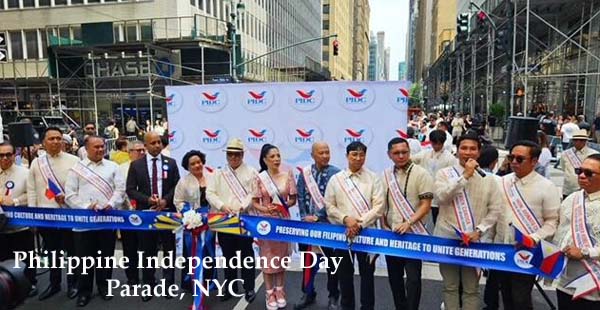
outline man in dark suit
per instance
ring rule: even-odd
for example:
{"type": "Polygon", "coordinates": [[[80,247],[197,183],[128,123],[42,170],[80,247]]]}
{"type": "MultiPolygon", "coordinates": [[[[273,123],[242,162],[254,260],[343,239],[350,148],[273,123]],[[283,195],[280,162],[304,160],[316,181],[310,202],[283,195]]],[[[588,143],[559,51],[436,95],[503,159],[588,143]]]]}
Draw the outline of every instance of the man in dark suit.
{"type": "MultiPolygon", "coordinates": [[[[128,173],[126,191],[130,200],[136,202],[138,210],[165,211],[176,211],[173,202],[174,190],[180,177],[177,165],[174,159],[161,155],[163,147],[160,136],[152,131],[145,135],[144,143],[147,151],[145,156],[131,163],[128,173]]],[[[158,255],[157,245],[160,241],[165,256],[175,252],[175,235],[170,231],[140,232],[139,241],[140,250],[144,252],[143,259],[145,263],[148,257],[154,257],[158,255]]],[[[143,284],[156,285],[155,270],[146,267],[142,273],[143,284]]],[[[174,284],[174,269],[164,269],[163,276],[167,285],[174,284]]],[[[143,301],[149,301],[153,296],[142,296],[143,301]]]]}

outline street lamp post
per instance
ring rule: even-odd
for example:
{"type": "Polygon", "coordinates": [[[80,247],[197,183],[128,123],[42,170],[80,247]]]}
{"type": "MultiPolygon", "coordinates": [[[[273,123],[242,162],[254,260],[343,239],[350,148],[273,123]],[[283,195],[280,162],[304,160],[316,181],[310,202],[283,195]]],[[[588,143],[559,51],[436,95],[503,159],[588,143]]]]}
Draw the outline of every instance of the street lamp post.
{"type": "Polygon", "coordinates": [[[245,5],[241,0],[235,1],[237,0],[229,0],[231,10],[230,14],[231,20],[229,27],[230,28],[232,44],[231,51],[232,71],[231,76],[234,83],[238,83],[237,72],[237,61],[236,48],[237,44],[236,31],[237,33],[236,21],[237,17],[243,13],[245,9],[245,5]]]}

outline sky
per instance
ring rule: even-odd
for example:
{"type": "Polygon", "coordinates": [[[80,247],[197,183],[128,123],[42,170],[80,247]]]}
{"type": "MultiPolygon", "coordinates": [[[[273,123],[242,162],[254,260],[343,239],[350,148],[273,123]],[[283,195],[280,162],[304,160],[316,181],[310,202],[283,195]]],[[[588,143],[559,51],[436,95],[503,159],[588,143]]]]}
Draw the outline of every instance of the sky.
{"type": "Polygon", "coordinates": [[[375,34],[379,31],[385,31],[385,43],[386,47],[390,47],[390,80],[397,80],[398,72],[398,63],[404,61],[405,55],[409,13],[409,0],[369,0],[371,12],[370,19],[370,30],[375,34]]]}

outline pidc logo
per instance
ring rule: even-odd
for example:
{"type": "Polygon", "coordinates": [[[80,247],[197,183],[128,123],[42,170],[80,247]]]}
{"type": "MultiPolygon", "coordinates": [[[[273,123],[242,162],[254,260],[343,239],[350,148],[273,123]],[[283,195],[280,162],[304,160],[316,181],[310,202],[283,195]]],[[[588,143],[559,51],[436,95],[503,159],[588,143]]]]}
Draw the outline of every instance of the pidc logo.
{"type": "Polygon", "coordinates": [[[217,112],[221,110],[225,107],[226,103],[225,93],[220,90],[206,90],[201,92],[199,98],[200,98],[198,106],[202,112],[207,112],[211,113],[213,112],[217,112]]]}
{"type": "Polygon", "coordinates": [[[321,105],[322,101],[322,91],[317,88],[299,89],[295,88],[290,94],[289,102],[294,109],[301,111],[311,111],[317,108],[321,105]]]}
{"type": "Polygon", "coordinates": [[[267,110],[271,106],[273,102],[273,95],[271,90],[264,89],[260,90],[247,90],[245,98],[243,102],[245,108],[251,111],[255,112],[259,112],[267,110]]]}
{"type": "Polygon", "coordinates": [[[224,146],[228,138],[227,133],[223,126],[217,126],[207,127],[202,129],[201,133],[200,144],[203,147],[207,149],[218,149],[224,146]]]}
{"type": "Polygon", "coordinates": [[[408,107],[410,94],[408,90],[404,87],[394,88],[394,96],[392,96],[391,105],[395,108],[402,111],[406,111],[408,107]]]}
{"type": "Polygon", "coordinates": [[[375,94],[372,88],[364,85],[359,85],[356,87],[351,87],[340,90],[341,105],[345,108],[352,111],[359,111],[364,110],[371,106],[374,102],[375,98],[375,94]]]}
{"type": "Polygon", "coordinates": [[[530,251],[524,250],[519,250],[521,251],[517,251],[514,255],[514,261],[516,265],[520,267],[525,269],[529,269],[533,267],[530,263],[533,257],[533,255],[530,251]]]}
{"type": "Polygon", "coordinates": [[[261,235],[267,235],[270,233],[271,229],[271,225],[268,221],[262,220],[263,221],[259,221],[256,228],[258,233],[261,235]]]}
{"type": "Polygon", "coordinates": [[[168,113],[173,113],[178,112],[181,108],[183,104],[183,99],[182,95],[178,92],[171,89],[165,98],[165,102],[166,104],[168,113]]]}
{"type": "Polygon", "coordinates": [[[353,142],[361,142],[367,146],[370,144],[373,137],[373,133],[371,128],[364,124],[356,124],[358,125],[349,126],[341,128],[339,132],[339,140],[341,145],[345,146],[353,142]]]}
{"type": "Polygon", "coordinates": [[[290,128],[288,135],[288,139],[291,145],[299,149],[304,150],[311,149],[313,144],[314,143],[322,140],[322,133],[320,128],[315,124],[311,122],[309,122],[290,128]]]}
{"type": "Polygon", "coordinates": [[[260,149],[264,144],[269,143],[273,143],[274,139],[274,131],[270,127],[262,126],[254,126],[246,128],[243,132],[241,136],[244,137],[245,143],[249,148],[256,149],[260,149]]]}
{"type": "Polygon", "coordinates": [[[179,148],[182,144],[184,140],[184,135],[182,130],[176,127],[172,127],[170,131],[168,133],[169,145],[170,149],[174,150],[179,148]]]}

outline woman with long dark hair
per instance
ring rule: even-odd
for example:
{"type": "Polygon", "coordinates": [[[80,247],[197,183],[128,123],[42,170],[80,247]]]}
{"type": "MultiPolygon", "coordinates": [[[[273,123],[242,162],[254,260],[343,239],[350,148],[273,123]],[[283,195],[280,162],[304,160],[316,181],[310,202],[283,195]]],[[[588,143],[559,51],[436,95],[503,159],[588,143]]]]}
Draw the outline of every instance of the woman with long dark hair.
{"type": "MultiPolygon", "coordinates": [[[[253,207],[260,216],[283,218],[289,218],[289,213],[287,209],[296,203],[297,190],[293,176],[292,171],[284,172],[280,170],[281,162],[281,156],[278,148],[270,144],[266,144],[262,147],[259,161],[261,169],[259,176],[257,178],[253,202],[253,207]]],[[[266,308],[269,310],[275,310],[279,308],[283,308],[287,305],[284,289],[285,277],[285,269],[281,267],[275,268],[268,265],[262,270],[264,274],[266,294],[266,308]]],[[[290,254],[290,243],[282,242],[261,240],[259,255],[265,258],[267,262],[272,262],[274,257],[278,257],[279,261],[290,254]]]]}

